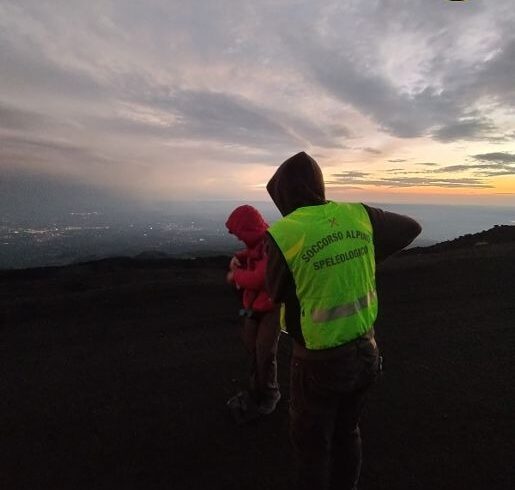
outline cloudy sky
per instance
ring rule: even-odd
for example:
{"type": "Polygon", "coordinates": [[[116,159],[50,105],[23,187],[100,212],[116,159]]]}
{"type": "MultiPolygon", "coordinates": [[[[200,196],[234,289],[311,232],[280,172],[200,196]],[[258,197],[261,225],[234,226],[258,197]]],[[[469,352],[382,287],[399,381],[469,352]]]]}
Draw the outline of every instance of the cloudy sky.
{"type": "Polygon", "coordinates": [[[313,155],[323,168],[331,197],[378,202],[436,202],[515,204],[515,11],[512,0],[454,2],[443,0],[203,0],[110,0],[85,2],[77,0],[0,0],[0,172],[16,172],[28,179],[56,178],[65,183],[83,183],[122,194],[156,199],[267,199],[264,186],[278,164],[301,149],[313,155]]]}

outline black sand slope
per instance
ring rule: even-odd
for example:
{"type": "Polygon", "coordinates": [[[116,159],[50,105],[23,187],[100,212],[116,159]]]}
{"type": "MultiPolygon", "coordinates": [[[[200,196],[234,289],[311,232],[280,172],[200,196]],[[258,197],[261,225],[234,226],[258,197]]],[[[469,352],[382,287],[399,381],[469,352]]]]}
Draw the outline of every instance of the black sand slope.
{"type": "MultiPolygon", "coordinates": [[[[245,385],[245,357],[238,338],[237,297],[224,283],[226,257],[185,261],[116,259],[66,267],[0,272],[1,397],[0,402],[0,489],[96,490],[101,489],[276,489],[290,489],[290,453],[287,424],[288,363],[290,348],[288,337],[282,337],[279,360],[283,400],[275,413],[251,426],[234,426],[224,406],[226,399],[245,385]]],[[[361,489],[433,489],[506,490],[513,488],[515,449],[515,244],[508,243],[395,257],[381,265],[378,279],[381,309],[376,331],[385,359],[385,369],[372,394],[362,422],[365,455],[361,489]]]]}

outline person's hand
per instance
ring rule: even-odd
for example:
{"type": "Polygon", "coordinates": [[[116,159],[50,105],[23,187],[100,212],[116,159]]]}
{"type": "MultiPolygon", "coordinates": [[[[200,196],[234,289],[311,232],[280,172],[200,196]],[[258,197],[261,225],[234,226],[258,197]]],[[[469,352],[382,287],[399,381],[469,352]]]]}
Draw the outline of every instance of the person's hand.
{"type": "Polygon", "coordinates": [[[227,273],[226,278],[227,283],[232,284],[234,283],[234,272],[231,270],[227,273]]]}
{"type": "Polygon", "coordinates": [[[230,271],[234,272],[234,271],[242,266],[241,262],[239,260],[236,256],[233,256],[230,262],[229,267],[230,271]]]}

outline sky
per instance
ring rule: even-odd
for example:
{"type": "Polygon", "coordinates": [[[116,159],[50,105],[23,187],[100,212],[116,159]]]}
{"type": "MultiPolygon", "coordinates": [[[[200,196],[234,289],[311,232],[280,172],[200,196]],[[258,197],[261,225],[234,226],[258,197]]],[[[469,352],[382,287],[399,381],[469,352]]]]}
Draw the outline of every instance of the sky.
{"type": "Polygon", "coordinates": [[[279,164],[297,151],[306,151],[318,161],[325,175],[328,197],[352,201],[515,205],[515,11],[512,0],[366,0],[309,1],[299,0],[147,0],[60,1],[0,0],[0,176],[9,174],[23,194],[23,180],[36,185],[51,178],[65,186],[80,183],[112,193],[147,200],[268,200],[265,185],[279,164]]]}

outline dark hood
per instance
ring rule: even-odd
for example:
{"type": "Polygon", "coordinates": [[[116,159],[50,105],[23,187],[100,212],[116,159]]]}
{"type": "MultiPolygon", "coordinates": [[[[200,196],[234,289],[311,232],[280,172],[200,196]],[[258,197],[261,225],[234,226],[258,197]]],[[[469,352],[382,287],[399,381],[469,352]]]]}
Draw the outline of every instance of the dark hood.
{"type": "Polygon", "coordinates": [[[283,162],[270,180],[267,185],[267,190],[275,204],[283,216],[284,216],[303,206],[324,204],[326,202],[325,195],[325,189],[322,172],[316,161],[305,152],[300,152],[283,162]]]}
{"type": "Polygon", "coordinates": [[[268,227],[268,225],[263,218],[257,209],[249,205],[242,205],[235,209],[230,215],[226,223],[227,229],[239,239],[243,241],[247,246],[251,247],[263,239],[265,233],[268,227]]]}

